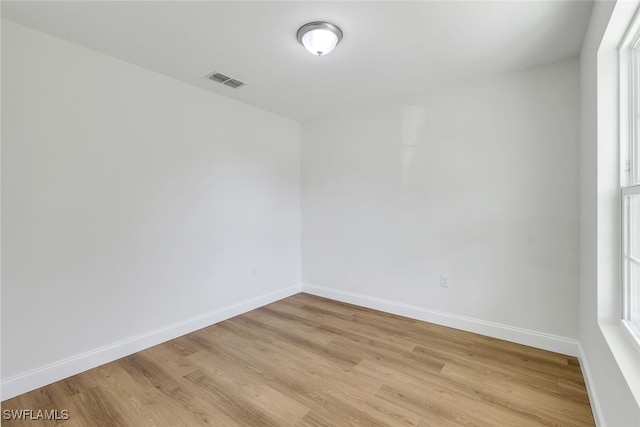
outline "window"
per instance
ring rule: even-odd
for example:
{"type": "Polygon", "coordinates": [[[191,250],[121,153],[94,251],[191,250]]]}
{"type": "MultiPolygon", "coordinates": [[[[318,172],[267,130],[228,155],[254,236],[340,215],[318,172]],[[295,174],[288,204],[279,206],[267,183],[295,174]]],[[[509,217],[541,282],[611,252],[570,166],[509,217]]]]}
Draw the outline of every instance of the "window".
{"type": "Polygon", "coordinates": [[[636,17],[621,47],[620,67],[621,73],[620,85],[621,115],[620,151],[622,156],[623,173],[621,177],[622,185],[621,195],[622,203],[622,304],[622,321],[634,337],[640,344],[640,20],[636,17]]]}

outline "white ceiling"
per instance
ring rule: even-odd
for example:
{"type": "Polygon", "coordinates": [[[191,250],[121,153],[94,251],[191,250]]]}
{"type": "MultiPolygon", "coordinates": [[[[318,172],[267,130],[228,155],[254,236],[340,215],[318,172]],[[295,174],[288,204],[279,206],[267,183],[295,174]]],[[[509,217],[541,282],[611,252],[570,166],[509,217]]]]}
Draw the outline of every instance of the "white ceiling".
{"type": "Polygon", "coordinates": [[[422,93],[444,85],[454,85],[466,80],[514,71],[573,57],[579,53],[592,5],[586,1],[473,1],[353,2],[271,1],[198,1],[56,2],[2,1],[2,14],[5,18],[220,94],[299,120],[369,104],[402,98],[405,102],[422,93]],[[317,20],[327,20],[340,26],[345,36],[334,52],[324,57],[311,56],[296,40],[296,31],[303,24],[317,20]],[[214,70],[247,83],[245,87],[233,89],[208,80],[203,77],[214,70]]]}

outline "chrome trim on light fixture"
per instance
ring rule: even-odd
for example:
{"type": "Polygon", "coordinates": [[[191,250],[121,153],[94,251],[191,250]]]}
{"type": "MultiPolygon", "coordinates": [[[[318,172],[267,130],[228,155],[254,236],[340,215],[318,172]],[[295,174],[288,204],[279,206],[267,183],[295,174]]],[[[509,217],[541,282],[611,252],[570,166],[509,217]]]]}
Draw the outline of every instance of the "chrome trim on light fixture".
{"type": "Polygon", "coordinates": [[[328,30],[334,33],[338,38],[338,43],[342,40],[343,36],[342,30],[337,26],[333,24],[327,22],[319,21],[308,23],[299,28],[297,32],[297,39],[302,45],[302,38],[307,32],[318,29],[323,29],[328,30]]]}

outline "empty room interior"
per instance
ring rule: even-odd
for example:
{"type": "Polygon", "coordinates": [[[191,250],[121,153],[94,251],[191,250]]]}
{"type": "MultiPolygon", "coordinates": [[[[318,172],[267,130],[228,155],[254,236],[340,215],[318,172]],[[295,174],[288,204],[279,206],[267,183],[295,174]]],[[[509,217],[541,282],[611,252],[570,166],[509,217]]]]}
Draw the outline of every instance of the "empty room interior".
{"type": "Polygon", "coordinates": [[[1,1],[1,374],[2,426],[128,426],[520,426],[528,425],[640,427],[640,80],[640,1],[550,1],[225,1],[1,1]]]}

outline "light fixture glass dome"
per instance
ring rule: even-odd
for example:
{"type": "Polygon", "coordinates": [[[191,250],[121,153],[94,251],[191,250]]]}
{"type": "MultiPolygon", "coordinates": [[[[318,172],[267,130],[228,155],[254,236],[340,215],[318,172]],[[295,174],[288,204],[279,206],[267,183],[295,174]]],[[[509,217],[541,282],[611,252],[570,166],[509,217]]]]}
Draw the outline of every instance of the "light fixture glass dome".
{"type": "Polygon", "coordinates": [[[299,29],[297,33],[298,41],[311,53],[318,56],[322,56],[331,52],[340,41],[343,36],[341,29],[333,24],[318,21],[306,24],[299,29]]]}

